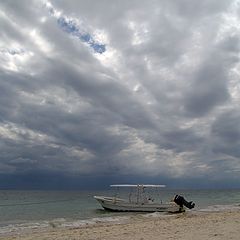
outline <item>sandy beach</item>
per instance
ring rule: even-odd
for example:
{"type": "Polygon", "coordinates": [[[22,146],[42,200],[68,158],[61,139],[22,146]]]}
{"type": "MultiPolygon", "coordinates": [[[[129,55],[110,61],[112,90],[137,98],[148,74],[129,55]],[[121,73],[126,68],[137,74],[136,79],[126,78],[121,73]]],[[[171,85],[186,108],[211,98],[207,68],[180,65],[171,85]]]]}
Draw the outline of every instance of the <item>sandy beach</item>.
{"type": "Polygon", "coordinates": [[[58,240],[98,240],[113,239],[131,240],[129,239],[138,240],[149,239],[153,240],[162,239],[167,239],[176,240],[183,239],[187,240],[220,239],[224,240],[229,239],[238,240],[240,236],[240,211],[229,212],[189,212],[163,217],[147,215],[148,216],[140,215],[132,217],[125,221],[117,224],[115,223],[101,223],[73,228],[75,227],[68,228],[59,226],[55,227],[50,227],[43,230],[33,230],[20,233],[11,233],[11,235],[0,237],[1,240],[11,240],[15,239],[30,240],[58,240]]]}

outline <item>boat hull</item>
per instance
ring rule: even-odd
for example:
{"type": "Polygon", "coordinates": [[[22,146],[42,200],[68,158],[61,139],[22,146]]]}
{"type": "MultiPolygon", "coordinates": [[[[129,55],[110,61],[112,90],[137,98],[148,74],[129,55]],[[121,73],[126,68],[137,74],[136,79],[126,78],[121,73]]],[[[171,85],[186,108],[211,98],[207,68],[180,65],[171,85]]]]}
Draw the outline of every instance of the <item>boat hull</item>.
{"type": "Polygon", "coordinates": [[[138,212],[179,212],[183,210],[178,206],[178,205],[173,202],[167,203],[133,203],[126,201],[122,199],[106,197],[102,196],[94,196],[94,197],[101,205],[104,209],[114,211],[138,212]]]}

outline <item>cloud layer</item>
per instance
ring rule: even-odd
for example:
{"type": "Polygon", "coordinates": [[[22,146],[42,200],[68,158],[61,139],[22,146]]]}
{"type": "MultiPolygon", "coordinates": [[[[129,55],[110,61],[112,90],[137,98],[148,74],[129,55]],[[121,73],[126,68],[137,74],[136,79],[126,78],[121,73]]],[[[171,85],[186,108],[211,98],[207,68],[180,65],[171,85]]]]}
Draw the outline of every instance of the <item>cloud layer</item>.
{"type": "MultiPolygon", "coordinates": [[[[80,178],[103,179],[104,183],[113,179],[124,182],[148,180],[154,182],[165,180],[170,182],[191,181],[195,187],[207,182],[217,185],[236,182],[240,175],[240,83],[239,79],[240,27],[240,4],[239,0],[168,1],[117,1],[36,1],[5,1],[0,4],[0,148],[0,171],[1,179],[19,179],[20,175],[29,180],[34,176],[56,176],[60,179],[80,178]]],[[[19,184],[14,180],[13,187],[19,184]]]]}

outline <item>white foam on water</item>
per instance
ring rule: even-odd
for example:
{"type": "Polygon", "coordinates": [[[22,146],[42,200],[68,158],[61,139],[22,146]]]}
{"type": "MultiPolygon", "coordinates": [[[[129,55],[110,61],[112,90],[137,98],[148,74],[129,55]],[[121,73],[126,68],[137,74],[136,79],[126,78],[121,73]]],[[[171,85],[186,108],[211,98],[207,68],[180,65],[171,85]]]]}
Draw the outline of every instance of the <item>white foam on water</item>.
{"type": "Polygon", "coordinates": [[[76,228],[83,227],[88,225],[92,225],[100,223],[109,223],[120,224],[128,220],[130,218],[127,216],[120,216],[116,217],[110,217],[94,218],[86,220],[80,220],[69,222],[71,221],[66,222],[63,224],[61,225],[64,227],[71,227],[76,228]]]}
{"type": "Polygon", "coordinates": [[[4,236],[14,234],[18,234],[23,233],[28,231],[37,230],[42,229],[40,230],[45,230],[49,228],[78,228],[96,224],[103,223],[120,224],[125,222],[130,218],[127,216],[119,216],[117,217],[109,217],[95,218],[83,220],[72,220],[72,221],[61,218],[54,219],[50,221],[32,222],[23,223],[17,224],[10,224],[6,226],[0,227],[0,236],[4,236]]]}
{"type": "Polygon", "coordinates": [[[240,204],[230,204],[228,205],[214,205],[206,207],[206,208],[200,209],[197,211],[204,212],[214,212],[229,211],[240,210],[240,204]]]}
{"type": "Polygon", "coordinates": [[[23,232],[28,230],[32,230],[36,229],[45,228],[49,227],[49,223],[47,221],[44,221],[40,222],[35,222],[29,223],[31,222],[26,223],[16,224],[10,224],[6,226],[0,227],[0,236],[2,235],[14,233],[23,232]]]}
{"type": "Polygon", "coordinates": [[[159,212],[152,212],[154,213],[149,213],[141,215],[144,217],[150,217],[148,218],[154,217],[152,218],[158,217],[162,217],[163,214],[159,212]]]}

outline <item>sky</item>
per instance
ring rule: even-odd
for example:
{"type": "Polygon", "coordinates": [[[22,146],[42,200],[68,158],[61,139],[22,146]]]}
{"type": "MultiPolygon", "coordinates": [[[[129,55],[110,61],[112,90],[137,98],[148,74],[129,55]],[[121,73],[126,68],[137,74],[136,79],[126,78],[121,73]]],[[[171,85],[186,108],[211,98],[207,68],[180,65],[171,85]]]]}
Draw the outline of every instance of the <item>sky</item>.
{"type": "Polygon", "coordinates": [[[140,0],[101,0],[69,0],[30,0],[5,0],[0,3],[0,189],[67,189],[100,188],[116,183],[136,183],[165,184],[170,187],[193,188],[240,188],[240,66],[239,62],[240,46],[240,0],[140,0]]]}

